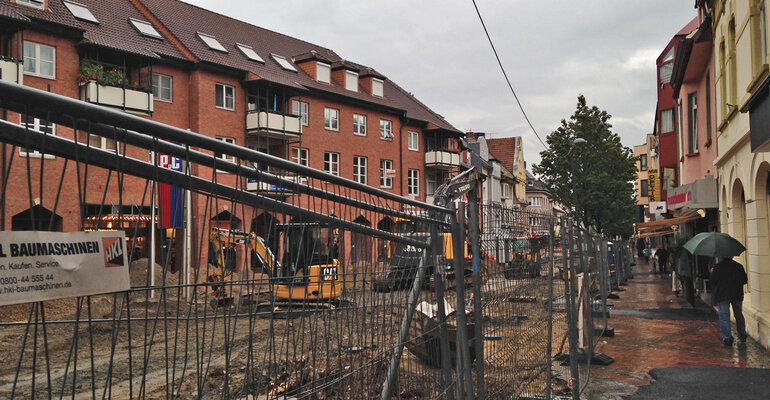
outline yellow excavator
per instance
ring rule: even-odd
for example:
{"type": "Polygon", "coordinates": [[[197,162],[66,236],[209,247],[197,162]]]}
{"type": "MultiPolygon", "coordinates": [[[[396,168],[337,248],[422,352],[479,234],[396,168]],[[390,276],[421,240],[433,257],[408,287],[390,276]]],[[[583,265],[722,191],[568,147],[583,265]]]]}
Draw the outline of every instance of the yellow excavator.
{"type": "MultiPolygon", "coordinates": [[[[283,258],[280,262],[272,251],[265,243],[264,239],[254,233],[218,228],[212,228],[210,236],[209,261],[212,273],[208,278],[209,285],[212,289],[211,295],[216,299],[211,303],[217,306],[233,305],[233,288],[238,285],[226,283],[234,278],[236,260],[236,247],[241,246],[249,251],[254,259],[251,264],[253,270],[261,269],[269,277],[270,297],[269,302],[275,310],[287,304],[332,303],[340,296],[341,286],[338,282],[340,274],[340,264],[338,258],[338,232],[320,223],[304,222],[292,222],[276,225],[274,233],[278,239],[275,243],[283,250],[283,258]]],[[[253,295],[240,297],[245,300],[253,295]]]]}

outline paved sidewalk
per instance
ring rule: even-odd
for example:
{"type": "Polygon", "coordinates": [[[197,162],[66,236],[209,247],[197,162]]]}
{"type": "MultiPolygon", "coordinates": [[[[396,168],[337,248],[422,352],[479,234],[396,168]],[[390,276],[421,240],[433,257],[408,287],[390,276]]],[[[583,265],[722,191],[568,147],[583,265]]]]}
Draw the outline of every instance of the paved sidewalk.
{"type": "Polygon", "coordinates": [[[642,259],[633,269],[635,276],[619,295],[620,300],[609,300],[613,303],[607,325],[615,330],[615,338],[601,338],[596,351],[614,358],[615,362],[608,366],[591,366],[591,377],[582,397],[588,399],[689,399],[710,398],[768,399],[770,391],[770,353],[750,338],[746,344],[736,344],[730,347],[722,345],[716,313],[711,307],[699,301],[694,308],[681,297],[676,297],[671,290],[671,277],[652,273],[652,266],[642,259]],[[727,376],[736,378],[726,380],[727,376]]]}

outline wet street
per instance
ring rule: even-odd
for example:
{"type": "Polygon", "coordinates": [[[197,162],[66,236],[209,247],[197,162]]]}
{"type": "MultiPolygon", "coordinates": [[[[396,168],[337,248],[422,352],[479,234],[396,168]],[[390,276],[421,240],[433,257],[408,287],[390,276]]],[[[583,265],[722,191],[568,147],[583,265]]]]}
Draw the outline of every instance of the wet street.
{"type": "Polygon", "coordinates": [[[694,308],[682,298],[671,291],[671,275],[650,273],[652,267],[643,260],[633,267],[634,276],[618,295],[620,299],[607,301],[612,303],[608,326],[615,329],[615,338],[601,338],[596,351],[614,358],[615,362],[608,366],[592,366],[589,383],[582,397],[590,399],[740,398],[766,398],[770,385],[770,353],[749,337],[747,344],[722,345],[715,309],[699,301],[694,308]],[[718,393],[725,390],[725,398],[718,393]],[[752,397],[755,392],[762,397],[752,397]]]}

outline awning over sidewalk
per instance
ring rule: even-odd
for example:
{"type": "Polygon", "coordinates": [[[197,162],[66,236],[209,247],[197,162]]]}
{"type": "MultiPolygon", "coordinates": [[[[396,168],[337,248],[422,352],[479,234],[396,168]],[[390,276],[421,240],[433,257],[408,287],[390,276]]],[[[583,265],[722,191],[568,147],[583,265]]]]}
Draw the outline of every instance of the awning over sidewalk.
{"type": "Polygon", "coordinates": [[[702,208],[697,210],[692,210],[683,215],[678,217],[655,221],[651,221],[643,223],[637,223],[635,226],[635,237],[640,238],[673,234],[678,231],[677,225],[701,218],[706,217],[706,212],[702,208]]]}

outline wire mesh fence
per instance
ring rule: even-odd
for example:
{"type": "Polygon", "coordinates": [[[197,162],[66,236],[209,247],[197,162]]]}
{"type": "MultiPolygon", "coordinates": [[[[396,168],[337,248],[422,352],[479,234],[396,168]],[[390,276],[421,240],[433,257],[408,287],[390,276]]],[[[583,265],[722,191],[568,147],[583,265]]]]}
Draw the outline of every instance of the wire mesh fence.
{"type": "MultiPolygon", "coordinates": [[[[0,236],[15,237],[11,231],[118,232],[123,236],[130,290],[76,297],[57,294],[40,281],[3,285],[0,310],[0,395],[4,398],[159,398],[200,399],[463,398],[517,398],[563,394],[574,372],[553,358],[577,348],[572,332],[579,316],[577,283],[571,284],[579,269],[584,274],[584,292],[592,292],[596,280],[603,302],[613,281],[621,285],[627,274],[617,267],[612,275],[606,241],[577,232],[555,218],[497,206],[480,206],[472,190],[466,203],[451,197],[446,208],[422,203],[230,143],[149,120],[29,88],[0,82],[2,161],[0,236]],[[54,294],[45,300],[16,304],[15,290],[54,294]]],[[[11,267],[10,258],[1,275],[37,279],[38,274],[11,267]]],[[[593,351],[595,320],[590,320],[589,351],[593,351]]],[[[66,280],[70,271],[56,270],[56,279],[66,280]]]]}

